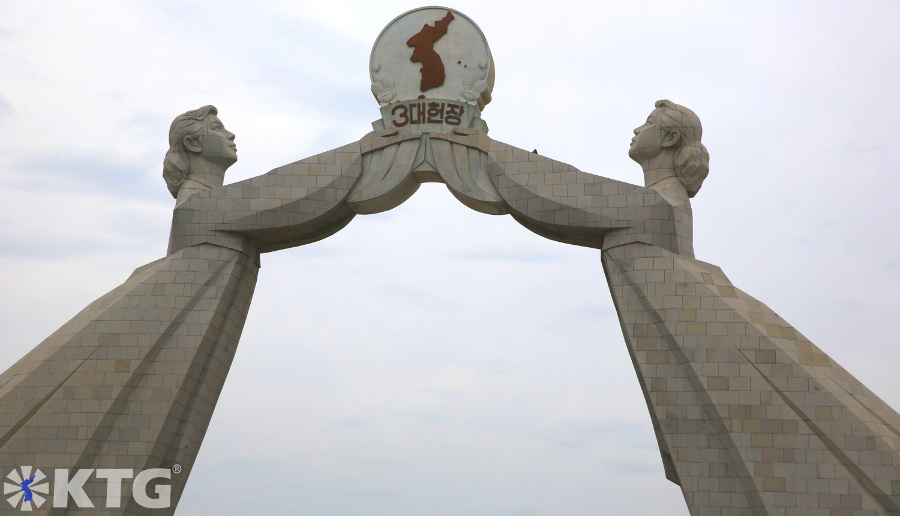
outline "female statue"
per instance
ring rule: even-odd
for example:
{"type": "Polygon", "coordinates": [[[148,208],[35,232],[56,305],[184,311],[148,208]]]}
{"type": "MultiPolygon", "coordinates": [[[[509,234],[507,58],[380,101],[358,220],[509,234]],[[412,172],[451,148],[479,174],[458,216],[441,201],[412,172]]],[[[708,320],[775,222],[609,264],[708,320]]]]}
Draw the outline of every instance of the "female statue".
{"type": "MultiPolygon", "coordinates": [[[[156,468],[171,478],[157,495],[128,497],[128,483],[120,506],[129,514],[143,513],[137,498],[173,512],[193,463],[232,360],[257,278],[258,256],[249,245],[242,251],[198,240],[195,245],[176,250],[164,258],[138,268],[125,283],[95,301],[0,376],[0,470],[10,471],[19,465],[35,464],[45,471],[66,467],[73,475],[77,469],[117,468],[138,471],[156,468]],[[170,474],[175,463],[184,471],[177,475],[170,474]]],[[[170,145],[164,164],[164,178],[178,203],[222,185],[225,170],[237,160],[233,134],[225,130],[214,106],[207,106],[182,114],[173,121],[169,135],[170,145]]],[[[70,508],[106,499],[106,479],[90,477],[84,485],[87,501],[74,495],[70,508]]]]}
{"type": "Polygon", "coordinates": [[[491,153],[500,166],[494,181],[515,218],[539,234],[573,244],[601,248],[603,265],[625,339],[653,422],[667,477],[680,485],[692,515],[821,514],[900,514],[900,416],[768,307],[732,285],[720,268],[693,258],[691,201],[708,173],[709,155],[700,141],[702,130],[698,117],[688,109],[663,99],[634,133],[628,155],[643,168],[645,188],[586,174],[558,162],[529,166],[519,150],[494,142],[491,153]],[[529,176],[544,169],[540,178],[529,176]]]}
{"type": "MultiPolygon", "coordinates": [[[[823,514],[833,509],[847,515],[900,514],[900,416],[769,308],[732,285],[720,268],[693,258],[691,201],[708,173],[709,156],[701,141],[701,122],[691,110],[660,100],[644,125],[637,128],[628,154],[643,167],[644,188],[586,173],[565,164],[491,139],[478,126],[421,132],[413,125],[373,131],[358,141],[278,168],[257,177],[222,187],[225,170],[236,160],[234,135],[225,130],[212,105],[183,114],[173,122],[163,173],[176,202],[167,257],[137,269],[123,285],[94,302],[0,377],[0,470],[40,461],[44,468],[156,468],[164,473],[177,464],[184,470],[172,479],[171,514],[184,487],[236,349],[256,282],[259,254],[313,242],[339,231],[358,213],[375,213],[401,204],[423,181],[442,181],[466,205],[486,213],[509,214],[532,231],[555,240],[599,249],[624,336],[651,416],[667,478],[680,485],[692,515],[823,514]]],[[[84,489],[91,496],[104,496],[106,480],[89,479],[84,489]]],[[[125,512],[139,512],[132,497],[125,512]]]]}

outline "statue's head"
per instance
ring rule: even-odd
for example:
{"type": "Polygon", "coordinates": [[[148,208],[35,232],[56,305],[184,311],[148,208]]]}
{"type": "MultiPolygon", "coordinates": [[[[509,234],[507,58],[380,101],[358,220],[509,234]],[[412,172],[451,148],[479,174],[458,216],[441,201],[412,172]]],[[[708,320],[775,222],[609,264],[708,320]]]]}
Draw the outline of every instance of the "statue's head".
{"type": "Polygon", "coordinates": [[[628,156],[640,164],[645,171],[673,169],[690,197],[694,197],[699,190],[709,171],[709,153],[701,142],[702,128],[699,118],[690,109],[667,100],[661,100],[656,102],[654,111],[649,115],[645,124],[635,129],[628,156]]]}
{"type": "Polygon", "coordinates": [[[170,127],[169,136],[169,147],[164,162],[163,176],[172,195],[177,198],[179,189],[186,180],[193,179],[210,188],[221,186],[225,170],[237,161],[236,146],[234,142],[235,135],[225,129],[223,124],[217,115],[217,109],[211,104],[198,109],[187,112],[175,118],[170,127]]]}

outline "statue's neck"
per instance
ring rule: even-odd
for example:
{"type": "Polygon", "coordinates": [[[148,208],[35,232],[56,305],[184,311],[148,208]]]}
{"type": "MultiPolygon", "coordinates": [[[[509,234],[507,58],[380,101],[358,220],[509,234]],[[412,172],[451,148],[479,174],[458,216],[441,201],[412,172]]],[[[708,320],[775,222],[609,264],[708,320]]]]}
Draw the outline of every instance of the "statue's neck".
{"type": "Polygon", "coordinates": [[[196,160],[192,159],[190,166],[190,172],[187,178],[180,188],[176,200],[176,206],[187,200],[193,194],[219,187],[224,184],[224,175],[226,170],[231,163],[224,163],[212,162],[198,159],[196,160]]]}
{"type": "Polygon", "coordinates": [[[648,186],[657,191],[672,205],[690,205],[690,200],[685,188],[679,179],[673,176],[668,176],[648,186]]]}
{"type": "Polygon", "coordinates": [[[664,180],[671,178],[677,178],[674,168],[654,168],[652,169],[644,169],[644,178],[645,186],[650,188],[664,180]]]}
{"type": "Polygon", "coordinates": [[[211,189],[211,187],[199,181],[189,178],[184,181],[178,191],[176,202],[176,207],[180,205],[193,195],[197,193],[211,189]]]}
{"type": "Polygon", "coordinates": [[[675,249],[678,253],[688,257],[694,257],[693,242],[692,211],[689,197],[681,181],[676,175],[674,169],[657,169],[650,171],[645,171],[645,185],[658,192],[663,199],[673,207],[675,219],[675,230],[676,238],[675,249]]]}
{"type": "Polygon", "coordinates": [[[644,171],[645,186],[658,191],[664,195],[670,203],[675,204],[689,203],[689,197],[680,179],[678,178],[674,168],[664,167],[648,167],[644,171]]]}

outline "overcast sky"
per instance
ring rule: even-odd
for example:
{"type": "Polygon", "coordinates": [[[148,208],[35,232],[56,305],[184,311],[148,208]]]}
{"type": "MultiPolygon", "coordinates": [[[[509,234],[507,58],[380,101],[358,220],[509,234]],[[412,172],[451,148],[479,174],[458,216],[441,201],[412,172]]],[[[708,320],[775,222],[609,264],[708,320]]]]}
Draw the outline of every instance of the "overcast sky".
{"type": "MultiPolygon", "coordinates": [[[[319,243],[266,255],[240,347],[177,515],[470,516],[639,515],[687,516],[679,487],[666,481],[644,401],[626,350],[596,250],[566,246],[534,235],[510,218],[477,214],[456,201],[443,185],[428,184],[402,206],[384,214],[357,217],[346,229],[319,243]]],[[[483,112],[492,138],[566,162],[591,173],[639,184],[641,169],[626,157],[631,134],[661,97],[691,107],[701,118],[712,171],[693,204],[697,258],[720,266],[737,286],[770,306],[894,407],[899,407],[900,224],[898,220],[900,140],[900,4],[893,0],[856,2],[489,2],[469,0],[451,4],[480,24],[497,65],[493,101],[483,112]]],[[[225,182],[238,181],[361,138],[380,115],[369,90],[368,57],[376,36],[394,17],[420,4],[398,1],[81,1],[4,0],[0,5],[0,368],[5,369],[93,300],[124,281],[134,268],[164,256],[174,203],[161,177],[169,124],[177,114],[212,102],[237,140],[239,158],[225,182]]]]}

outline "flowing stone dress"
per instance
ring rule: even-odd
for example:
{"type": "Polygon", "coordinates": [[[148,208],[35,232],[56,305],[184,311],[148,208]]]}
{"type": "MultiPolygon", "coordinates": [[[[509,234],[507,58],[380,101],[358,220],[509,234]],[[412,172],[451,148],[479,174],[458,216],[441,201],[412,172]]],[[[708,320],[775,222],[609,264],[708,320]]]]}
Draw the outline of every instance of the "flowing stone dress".
{"type": "MultiPolygon", "coordinates": [[[[99,515],[172,515],[180,498],[232,360],[256,282],[259,254],[313,242],[341,230],[358,213],[377,213],[401,204],[422,182],[440,181],[467,206],[486,213],[510,215],[537,234],[563,242],[599,249],[629,351],[651,415],[667,477],[681,486],[692,516],[760,515],[789,516],[900,514],[900,416],[767,307],[733,286],[718,267],[693,259],[690,202],[668,193],[587,174],[565,164],[492,140],[476,129],[450,132],[414,133],[383,129],[349,145],[280,167],[262,176],[194,195],[175,209],[168,256],[138,269],[123,285],[97,300],[0,376],[0,469],[5,474],[16,467],[59,468],[183,468],[173,477],[170,509],[144,509],[133,502],[128,481],[123,482],[122,508],[104,508],[107,481],[91,476],[84,486],[99,515]]],[[[37,514],[65,514],[44,503],[37,514]]]]}
{"type": "Polygon", "coordinates": [[[651,415],[667,478],[681,486],[691,515],[900,515],[900,415],[769,308],[733,285],[720,268],[693,258],[690,200],[671,194],[671,189],[654,190],[587,174],[560,163],[494,141],[492,178],[514,217],[531,230],[555,240],[602,249],[602,262],[630,355],[651,415]]]}
{"type": "MultiPolygon", "coordinates": [[[[359,142],[279,168],[256,178],[193,195],[175,209],[168,256],[137,269],[123,284],[89,305],[0,376],[0,471],[5,476],[17,467],[33,466],[53,481],[55,468],[68,468],[70,477],[79,469],[120,468],[139,470],[180,466],[181,471],[158,483],[171,486],[171,506],[167,509],[143,508],[131,497],[131,480],[123,480],[121,508],[106,508],[107,480],[90,476],[83,489],[94,506],[92,515],[173,514],[183,491],[234,356],[255,287],[259,265],[259,253],[319,240],[343,227],[354,215],[343,202],[359,173],[359,142]]],[[[66,514],[68,509],[52,509],[52,498],[35,491],[35,500],[46,499],[40,508],[30,505],[35,514],[66,514]]],[[[147,495],[157,497],[152,482],[147,495]]],[[[78,508],[70,499],[68,510],[78,508]]]]}
{"type": "MultiPolygon", "coordinates": [[[[116,469],[181,469],[160,485],[171,485],[171,506],[165,509],[143,508],[133,500],[130,480],[122,481],[121,506],[106,508],[107,480],[89,476],[83,490],[95,507],[91,515],[173,514],[194,463],[237,348],[256,283],[260,254],[314,242],[341,230],[357,213],[373,213],[395,207],[415,191],[420,181],[446,180],[454,195],[472,208],[496,214],[502,204],[485,173],[488,139],[480,134],[407,135],[383,130],[345,146],[286,165],[255,178],[192,195],[175,209],[167,257],[138,268],[124,284],[98,299],[0,375],[0,470],[4,475],[21,466],[38,468],[51,479],[55,468],[67,469],[72,477],[77,470],[116,469]]],[[[35,498],[28,506],[38,514],[62,514],[79,506],[70,498],[67,509],[57,509],[35,488],[35,498]]],[[[154,497],[156,484],[151,484],[148,495],[154,497]]]]}
{"type": "MultiPolygon", "coordinates": [[[[18,466],[35,466],[52,479],[55,468],[67,468],[73,476],[77,469],[118,468],[135,469],[170,468],[177,464],[189,469],[193,463],[232,360],[248,310],[259,267],[253,257],[235,250],[204,243],[181,250],[136,270],[125,283],[95,301],[0,376],[0,468],[5,474],[18,466]]],[[[93,478],[85,484],[85,492],[100,510],[106,503],[106,481],[93,478]]],[[[50,499],[40,510],[50,510],[50,499]]],[[[126,488],[126,501],[133,503],[126,488]]],[[[141,508],[129,507],[138,514],[141,508]]]]}

